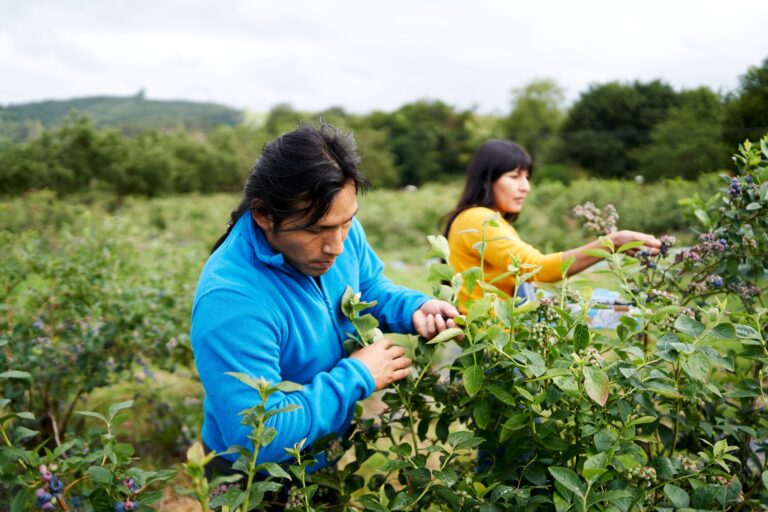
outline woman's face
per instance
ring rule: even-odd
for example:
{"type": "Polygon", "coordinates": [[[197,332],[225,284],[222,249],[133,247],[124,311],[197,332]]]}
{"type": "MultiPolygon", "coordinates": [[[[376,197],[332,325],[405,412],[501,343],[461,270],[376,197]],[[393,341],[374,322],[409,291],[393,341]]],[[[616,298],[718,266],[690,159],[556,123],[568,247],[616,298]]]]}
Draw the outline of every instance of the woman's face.
{"type": "Polygon", "coordinates": [[[503,214],[520,212],[524,201],[530,189],[529,178],[529,170],[516,169],[503,173],[493,184],[492,188],[495,209],[503,214]]]}

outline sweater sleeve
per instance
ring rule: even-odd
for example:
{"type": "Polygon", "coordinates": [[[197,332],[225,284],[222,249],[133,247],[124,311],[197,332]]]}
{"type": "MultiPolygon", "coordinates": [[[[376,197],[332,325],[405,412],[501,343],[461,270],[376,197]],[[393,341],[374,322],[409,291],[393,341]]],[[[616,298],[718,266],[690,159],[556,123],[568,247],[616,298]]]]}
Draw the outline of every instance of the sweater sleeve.
{"type": "Polygon", "coordinates": [[[431,298],[422,293],[400,286],[395,285],[392,281],[383,275],[383,264],[367,242],[364,231],[359,222],[355,218],[352,234],[360,260],[360,289],[363,301],[377,301],[371,312],[380,322],[381,328],[384,332],[406,333],[415,334],[412,322],[412,314],[431,298]]]}
{"type": "Polygon", "coordinates": [[[484,228],[487,245],[485,253],[485,262],[496,268],[506,269],[512,257],[517,257],[522,264],[530,264],[542,268],[533,278],[534,281],[547,282],[556,282],[562,278],[560,264],[562,260],[562,252],[543,254],[532,246],[522,241],[517,233],[511,225],[502,219],[498,221],[498,227],[488,224],[483,228],[483,222],[495,212],[486,208],[472,208],[457,216],[451,229],[450,246],[452,253],[452,260],[457,271],[462,271],[472,266],[479,266],[480,262],[479,252],[473,247],[482,240],[482,233],[484,228]],[[457,258],[453,257],[454,250],[457,258]]]}
{"type": "MultiPolygon", "coordinates": [[[[240,372],[275,383],[282,381],[280,362],[282,340],[291,333],[282,333],[285,322],[281,322],[279,313],[267,304],[257,304],[250,298],[229,289],[212,290],[198,299],[194,307],[191,338],[199,375],[206,391],[207,427],[213,429],[211,438],[218,438],[225,447],[240,445],[252,450],[253,446],[248,438],[251,428],[242,425],[239,413],[259,403],[259,392],[225,373],[240,372]]],[[[356,401],[369,396],[374,390],[374,383],[369,371],[357,361],[343,357],[334,368],[318,373],[299,391],[287,393],[277,392],[269,396],[268,411],[292,405],[300,406],[295,410],[274,415],[266,423],[278,431],[273,441],[260,449],[257,460],[281,462],[290,458],[285,449],[306,438],[308,445],[331,433],[340,433],[348,424],[353,413],[356,401]]]]}

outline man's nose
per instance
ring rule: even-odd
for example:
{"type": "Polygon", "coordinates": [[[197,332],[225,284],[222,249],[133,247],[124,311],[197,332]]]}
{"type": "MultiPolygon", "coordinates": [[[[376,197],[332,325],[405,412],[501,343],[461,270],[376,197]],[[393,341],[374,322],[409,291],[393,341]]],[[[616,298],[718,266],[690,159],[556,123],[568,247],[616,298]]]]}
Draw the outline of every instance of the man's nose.
{"type": "Polygon", "coordinates": [[[344,239],[343,234],[341,229],[330,230],[328,237],[324,240],[323,251],[324,253],[329,255],[336,256],[340,255],[343,251],[343,247],[344,239]]]}

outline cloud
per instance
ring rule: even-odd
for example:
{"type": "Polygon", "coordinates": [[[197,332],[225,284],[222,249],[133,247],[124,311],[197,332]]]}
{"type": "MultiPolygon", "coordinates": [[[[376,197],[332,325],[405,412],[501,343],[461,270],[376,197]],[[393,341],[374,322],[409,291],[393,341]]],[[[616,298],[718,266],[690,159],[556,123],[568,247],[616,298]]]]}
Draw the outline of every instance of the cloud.
{"type": "Polygon", "coordinates": [[[768,13],[768,2],[746,1],[737,9],[725,1],[631,2],[504,1],[496,0],[368,3],[339,0],[324,2],[293,0],[278,2],[180,0],[113,2],[27,0],[10,6],[10,16],[0,23],[0,75],[11,78],[0,81],[0,102],[5,103],[96,94],[131,94],[145,86],[149,97],[213,101],[262,111],[285,101],[300,109],[317,110],[336,104],[353,111],[387,110],[423,97],[440,99],[464,109],[475,105],[482,111],[507,111],[511,90],[541,76],[555,79],[573,100],[593,82],[660,78],[679,88],[706,85],[723,91],[735,88],[738,76],[768,55],[768,32],[762,28],[768,13]]]}

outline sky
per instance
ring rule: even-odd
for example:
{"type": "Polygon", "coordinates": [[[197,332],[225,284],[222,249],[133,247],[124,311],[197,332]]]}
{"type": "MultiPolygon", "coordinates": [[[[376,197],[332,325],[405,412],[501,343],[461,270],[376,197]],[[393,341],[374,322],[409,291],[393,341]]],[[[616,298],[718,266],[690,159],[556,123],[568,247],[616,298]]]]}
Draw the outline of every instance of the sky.
{"type": "Polygon", "coordinates": [[[338,105],[350,112],[391,111],[406,103],[422,99],[441,100],[457,108],[500,114],[509,112],[512,91],[536,79],[553,78],[565,91],[567,102],[573,102],[594,83],[660,79],[679,89],[707,86],[724,94],[737,89],[739,76],[768,57],[768,1],[676,0],[613,1],[607,0],[499,0],[443,1],[287,0],[0,0],[0,105],[97,95],[126,96],[144,90],[147,99],[181,99],[213,102],[264,113],[277,103],[287,103],[299,110],[317,111],[338,105]]]}

